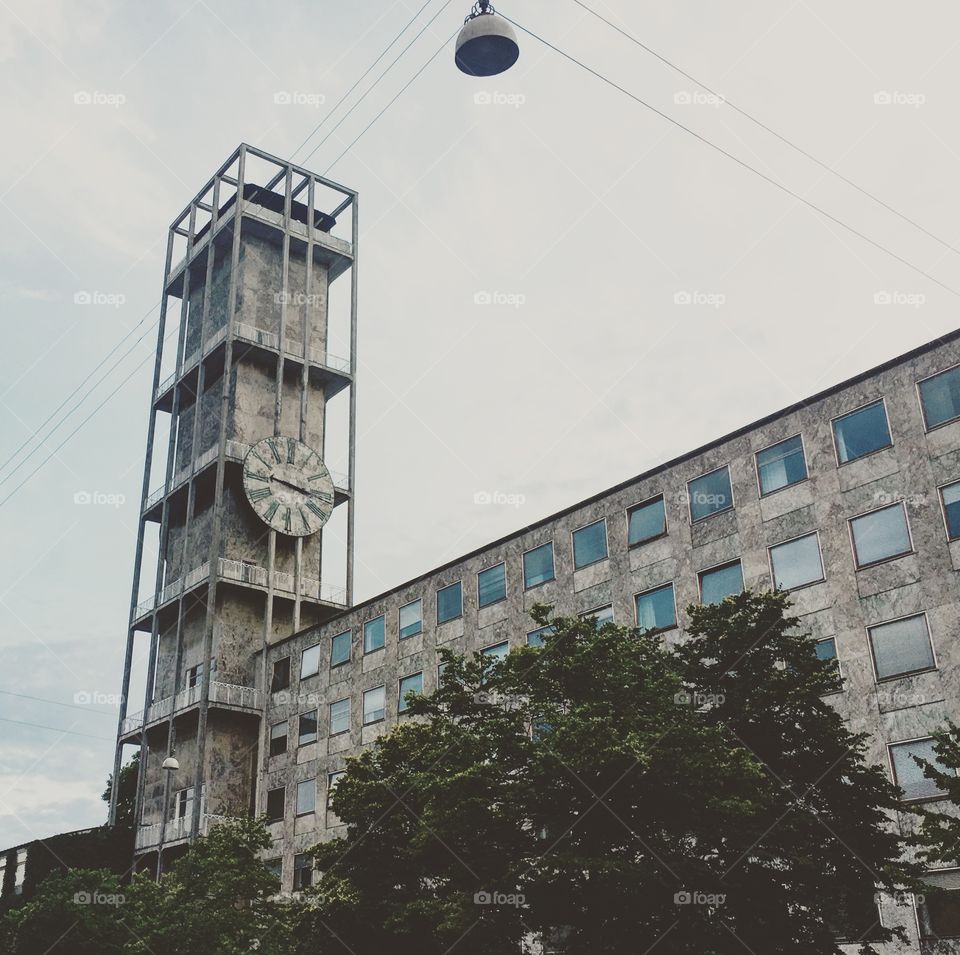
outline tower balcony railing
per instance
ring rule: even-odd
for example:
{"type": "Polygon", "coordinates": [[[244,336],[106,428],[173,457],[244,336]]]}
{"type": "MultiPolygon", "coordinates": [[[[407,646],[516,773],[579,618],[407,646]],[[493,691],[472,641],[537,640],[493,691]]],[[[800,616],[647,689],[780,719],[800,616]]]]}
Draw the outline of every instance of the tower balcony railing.
{"type": "MultiPolygon", "coordinates": [[[[165,845],[188,839],[192,820],[190,812],[185,815],[168,821],[165,828],[161,822],[153,823],[139,826],[135,836],[135,849],[139,851],[159,846],[162,838],[165,845]]],[[[200,821],[200,833],[205,836],[213,826],[226,820],[225,816],[207,813],[202,813],[200,821]]]]}
{"type": "MultiPolygon", "coordinates": [[[[175,694],[152,702],[146,710],[132,714],[124,719],[120,732],[122,736],[138,732],[143,729],[164,721],[199,704],[201,699],[202,685],[198,683],[193,686],[187,687],[175,694]]],[[[261,693],[256,687],[225,683],[214,680],[210,684],[208,701],[210,705],[227,707],[254,712],[261,712],[261,693]]]]}
{"type": "MultiPolygon", "coordinates": [[[[147,513],[158,505],[167,495],[179,489],[192,477],[198,474],[212,463],[217,460],[218,452],[217,446],[213,446],[198,456],[196,460],[188,463],[173,474],[170,483],[162,485],[149,494],[144,503],[143,512],[147,513]]],[[[231,439],[226,442],[226,458],[231,461],[242,462],[250,446],[242,442],[231,439]]],[[[334,484],[339,488],[346,489],[346,483],[339,485],[335,479],[334,484]]],[[[346,482],[346,475],[341,475],[342,480],[346,482]]]]}

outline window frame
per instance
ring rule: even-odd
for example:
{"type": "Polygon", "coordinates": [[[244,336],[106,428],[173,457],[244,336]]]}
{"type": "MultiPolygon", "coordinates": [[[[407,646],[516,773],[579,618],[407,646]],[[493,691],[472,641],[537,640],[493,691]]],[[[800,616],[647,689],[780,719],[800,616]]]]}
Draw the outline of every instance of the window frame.
{"type": "Polygon", "coordinates": [[[636,629],[640,629],[638,598],[662,590],[668,587],[672,590],[674,612],[673,616],[674,620],[672,626],[667,627],[653,628],[642,632],[658,635],[666,633],[670,631],[679,629],[677,598],[675,581],[671,580],[635,593],[633,597],[633,604],[636,629]]]}
{"type": "Polygon", "coordinates": [[[724,513],[736,509],[736,503],[733,480],[730,471],[730,463],[728,462],[700,474],[686,482],[686,493],[689,517],[691,526],[698,524],[724,513]],[[690,490],[690,486],[693,482],[709,476],[722,470],[726,470],[728,474],[728,483],[730,491],[730,504],[722,509],[713,511],[708,514],[698,518],[693,518],[693,502],[690,490]]]}
{"type": "MultiPolygon", "coordinates": [[[[885,742],[890,777],[896,787],[903,789],[898,780],[893,755],[894,747],[912,743],[924,742],[933,739],[932,734],[904,739],[885,742]]],[[[949,794],[943,790],[934,795],[914,797],[904,797],[899,800],[901,803],[930,802],[949,798],[949,794]]]]}
{"type": "Polygon", "coordinates": [[[940,670],[927,611],[923,610],[915,613],[911,613],[865,625],[864,627],[872,668],[875,683],[879,685],[923,673],[940,670]],[[870,631],[875,628],[913,618],[923,616],[933,661],[933,665],[884,677],[879,677],[873,643],[870,631]]]}
{"type": "Polygon", "coordinates": [[[766,498],[788,489],[808,482],[810,478],[803,431],[799,431],[756,450],[754,454],[754,467],[756,476],[758,493],[760,499],[766,498]],[[804,464],[805,477],[800,480],[769,491],[763,491],[760,472],[759,454],[797,437],[800,439],[800,446],[804,464]]]}
{"type": "Polygon", "coordinates": [[[835,459],[838,468],[857,462],[893,447],[895,443],[894,436],[886,403],[886,394],[870,400],[858,406],[833,417],[829,419],[830,429],[835,455],[835,459]],[[882,404],[889,438],[889,443],[845,462],[840,460],[835,423],[840,420],[861,411],[878,403],[882,404]]]}
{"type": "Polygon", "coordinates": [[[331,635],[330,640],[330,662],[329,669],[335,669],[348,664],[352,661],[352,628],[331,635]],[[334,642],[337,638],[347,635],[348,653],[346,659],[334,662],[334,656],[333,652],[334,642]]]}
{"type": "Polygon", "coordinates": [[[551,538],[533,547],[529,548],[521,553],[521,571],[523,582],[523,588],[524,592],[541,587],[556,580],[556,550],[554,542],[554,538],[551,538]],[[551,577],[534,584],[528,585],[526,581],[526,568],[525,559],[527,555],[548,545],[551,547],[551,561],[553,569],[553,573],[551,577]]]}
{"type": "Polygon", "coordinates": [[[784,593],[791,593],[826,582],[826,572],[819,527],[813,531],[809,531],[788,539],[767,546],[767,552],[771,586],[777,587],[772,553],[774,549],[812,536],[816,537],[821,573],[819,578],[783,590],[784,593]]]}
{"type": "Polygon", "coordinates": [[[339,778],[346,774],[347,770],[336,770],[327,772],[327,784],[325,800],[325,811],[329,813],[334,811],[330,805],[330,801],[333,790],[336,788],[336,783],[332,781],[335,777],[339,778]]]}
{"type": "Polygon", "coordinates": [[[309,815],[313,815],[316,813],[317,797],[316,789],[317,777],[316,776],[295,782],[295,818],[302,818],[309,815]],[[299,806],[299,796],[301,787],[312,782],[313,784],[314,797],[313,804],[313,808],[309,810],[301,812],[299,806]]]}
{"type": "Polygon", "coordinates": [[[871,568],[916,553],[909,516],[905,499],[901,498],[900,500],[871,509],[847,518],[847,526],[854,563],[855,571],[871,568]],[[909,549],[865,564],[861,564],[858,556],[853,528],[854,521],[874,513],[895,508],[900,507],[904,516],[909,544],[909,549]]]}
{"type": "Polygon", "coordinates": [[[312,745],[318,743],[320,735],[320,727],[319,708],[317,706],[312,710],[307,710],[301,713],[297,714],[297,745],[298,749],[304,746],[312,745]],[[315,727],[314,738],[306,742],[303,741],[303,735],[301,727],[302,718],[311,714],[312,713],[315,719],[315,727]]]}
{"type": "Polygon", "coordinates": [[[626,538],[628,551],[645,545],[669,536],[669,523],[666,505],[666,494],[662,491],[626,507],[624,512],[626,525],[626,538]],[[663,501],[664,509],[664,529],[660,534],[630,543],[630,516],[631,512],[652,503],[659,499],[663,501]]]}
{"type": "Polygon", "coordinates": [[[955,537],[951,537],[946,511],[946,504],[944,499],[943,492],[946,488],[956,485],[960,485],[960,477],[946,482],[937,486],[936,489],[940,506],[941,515],[943,522],[946,539],[948,543],[955,541],[960,540],[960,534],[955,537]]]}
{"type": "Polygon", "coordinates": [[[537,644],[531,644],[529,638],[533,635],[542,633],[547,630],[554,632],[556,631],[552,624],[548,624],[541,627],[535,628],[534,630],[526,632],[524,646],[538,648],[544,645],[543,643],[537,644]]]}
{"type": "MultiPolygon", "coordinates": [[[[935,943],[943,940],[960,938],[960,935],[932,935],[926,934],[920,920],[920,911],[921,905],[925,906],[925,903],[918,903],[916,899],[916,893],[914,893],[914,913],[916,922],[917,936],[920,942],[935,943]]],[[[928,869],[921,878],[936,876],[943,873],[960,873],[960,866],[946,866],[941,868],[928,869]]],[[[960,889],[946,889],[945,892],[955,892],[960,893],[960,889]]]]}
{"type": "Polygon", "coordinates": [[[603,611],[609,608],[611,612],[610,620],[598,623],[598,628],[603,626],[607,623],[615,623],[616,616],[615,613],[615,606],[613,601],[609,602],[585,611],[578,612],[577,616],[581,619],[585,619],[597,616],[599,611],[603,611]]]}
{"type": "Polygon", "coordinates": [[[387,708],[386,687],[385,683],[372,686],[362,691],[361,706],[362,704],[362,726],[364,727],[377,724],[385,721],[387,717],[387,708]],[[376,719],[367,720],[366,698],[368,694],[379,689],[383,691],[383,703],[382,712],[384,714],[376,719]]]}
{"type": "Polygon", "coordinates": [[[342,735],[350,732],[352,721],[352,696],[348,696],[327,703],[327,719],[328,723],[327,730],[327,737],[331,738],[342,735]],[[347,712],[347,729],[339,730],[333,733],[332,707],[345,701],[348,703],[347,712]]]}
{"type": "Polygon", "coordinates": [[[454,620],[462,619],[464,615],[463,582],[462,577],[450,583],[436,588],[435,593],[435,606],[437,626],[441,626],[454,620]],[[459,585],[460,591],[460,612],[454,616],[446,617],[441,621],[440,616],[440,594],[445,591],[459,585]]]}
{"type": "Polygon", "coordinates": [[[385,650],[386,646],[386,611],[367,619],[362,625],[363,652],[364,656],[385,650]],[[380,646],[369,649],[367,647],[367,627],[379,620],[382,620],[383,636],[383,641],[380,646]]]}
{"type": "Polygon", "coordinates": [[[303,648],[300,653],[300,658],[299,679],[302,680],[318,675],[320,671],[320,661],[321,653],[320,651],[321,643],[319,642],[303,648]],[[313,671],[309,673],[304,673],[303,664],[304,655],[309,651],[317,649],[317,668],[313,671]]]}
{"type": "Polygon", "coordinates": [[[266,816],[266,824],[269,825],[284,821],[286,817],[286,786],[282,785],[278,787],[271,787],[266,790],[266,795],[264,803],[264,812],[266,816]],[[274,817],[269,817],[269,802],[270,793],[280,792],[283,796],[283,803],[281,815],[274,817]]]}
{"type": "Polygon", "coordinates": [[[571,529],[570,533],[572,558],[574,572],[585,569],[598,564],[605,560],[609,560],[610,555],[609,540],[609,535],[605,515],[597,519],[592,520],[578,527],[571,529]],[[580,565],[577,564],[576,555],[575,535],[581,531],[602,523],[604,530],[604,536],[605,552],[604,556],[580,565]]]}
{"type": "Polygon", "coordinates": [[[506,601],[508,596],[507,564],[505,558],[489,566],[483,568],[476,573],[476,585],[477,607],[479,611],[506,601]],[[489,602],[481,604],[480,591],[480,579],[481,575],[498,568],[502,568],[503,580],[503,596],[489,602]]]}
{"type": "Polygon", "coordinates": [[[274,659],[271,670],[271,694],[279,693],[289,689],[290,685],[290,677],[291,665],[290,667],[291,656],[288,654],[287,656],[274,659]],[[284,686],[280,687],[274,688],[275,678],[277,665],[282,663],[286,660],[286,681],[284,686]]]}
{"type": "MultiPolygon", "coordinates": [[[[700,605],[707,606],[703,603],[702,580],[704,575],[724,568],[736,564],[740,565],[743,589],[741,593],[746,590],[746,581],[743,570],[742,554],[740,557],[725,561],[719,563],[703,569],[697,572],[698,593],[700,605]]],[[[727,595],[731,597],[736,595],[727,595]]]]}
{"type": "Polygon", "coordinates": [[[490,657],[489,660],[496,664],[502,662],[511,651],[511,647],[509,639],[498,640],[494,643],[481,648],[477,651],[481,658],[488,658],[488,651],[503,646],[507,647],[506,653],[501,657],[490,657]]]}
{"type": "Polygon", "coordinates": [[[935,425],[929,425],[921,391],[921,385],[925,382],[956,369],[960,367],[960,361],[918,380],[915,383],[916,392],[925,434],[929,433],[945,426],[956,422],[960,419],[960,415],[954,416],[935,425]]]}
{"type": "Polygon", "coordinates": [[[418,676],[420,677],[420,690],[416,691],[423,695],[423,670],[419,671],[415,671],[404,676],[398,678],[398,697],[397,710],[398,714],[403,714],[408,712],[408,707],[404,705],[404,699],[403,684],[405,680],[418,676]]]}
{"type": "Polygon", "coordinates": [[[289,718],[270,724],[270,731],[268,749],[268,758],[273,758],[286,755],[288,751],[289,741],[289,718]],[[275,739],[281,738],[280,736],[275,737],[273,734],[274,729],[279,726],[284,726],[285,729],[282,737],[284,741],[283,750],[276,753],[273,752],[273,744],[275,739]]]}
{"type": "Polygon", "coordinates": [[[424,626],[423,598],[420,596],[399,606],[397,612],[398,636],[398,640],[407,640],[423,633],[424,626]],[[403,610],[418,603],[420,604],[419,629],[414,633],[404,634],[401,619],[401,614],[403,610]]]}
{"type": "Polygon", "coordinates": [[[824,695],[832,695],[842,692],[846,689],[845,684],[845,678],[838,650],[836,633],[825,637],[814,638],[813,642],[815,646],[828,641],[832,641],[834,645],[834,661],[837,674],[837,687],[824,695]]]}

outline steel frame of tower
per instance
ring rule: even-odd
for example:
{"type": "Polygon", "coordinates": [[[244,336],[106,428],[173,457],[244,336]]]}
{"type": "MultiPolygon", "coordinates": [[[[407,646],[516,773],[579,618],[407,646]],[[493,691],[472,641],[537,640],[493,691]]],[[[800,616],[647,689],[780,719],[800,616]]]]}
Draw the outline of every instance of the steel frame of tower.
{"type": "MultiPolygon", "coordinates": [[[[269,182],[255,184],[270,193],[283,181],[282,278],[273,432],[280,434],[288,293],[292,203],[306,189],[307,222],[305,239],[306,273],[305,295],[310,302],[316,239],[315,204],[318,185],[341,195],[343,200],[329,214],[335,219],[350,210],[349,268],[350,272],[350,356],[346,554],[346,605],[353,605],[358,275],[358,197],[355,191],[246,144],[241,143],[170,226],[167,243],[141,497],[113,777],[117,781],[121,767],[133,662],[138,602],[142,576],[147,514],[159,408],[158,401],[176,237],[186,239],[175,376],[171,404],[158,558],[154,594],[162,592],[169,531],[178,419],[184,366],[191,261],[197,249],[197,213],[209,215],[205,282],[200,332],[201,351],[193,410],[191,462],[197,461],[200,409],[206,369],[203,352],[207,337],[217,233],[232,228],[223,369],[221,373],[220,416],[204,634],[203,665],[197,732],[197,751],[190,839],[200,831],[203,796],[204,759],[210,695],[212,645],[216,606],[227,439],[240,244],[244,211],[252,206],[244,197],[248,156],[252,156],[278,168],[269,182]],[[221,188],[225,183],[234,193],[232,208],[222,217],[221,188]]],[[[266,694],[266,648],[272,629],[276,530],[269,530],[267,584],[260,676],[261,691],[266,694]]],[[[152,701],[158,653],[160,600],[156,600],[151,613],[150,648],[144,703],[145,715],[152,701]]],[[[307,400],[310,369],[309,320],[305,320],[301,377],[299,439],[306,440],[307,400]]],[[[184,587],[178,598],[173,698],[181,691],[184,607],[189,588],[184,587]]],[[[295,544],[294,632],[299,629],[302,592],[302,537],[295,544]]],[[[140,742],[140,764],[135,819],[140,822],[146,773],[147,735],[145,719],[140,742]]],[[[170,799],[170,772],[164,774],[161,830],[157,866],[159,875],[170,799]]],[[[188,480],[183,549],[185,555],[195,500],[197,474],[188,480]]],[[[169,715],[166,753],[174,752],[177,710],[174,705],[169,715]]],[[[110,806],[110,823],[115,823],[118,787],[114,785],[110,806]]],[[[260,728],[257,746],[262,750],[268,729],[260,728]]],[[[256,798],[259,803],[260,779],[254,779],[256,798]]]]}

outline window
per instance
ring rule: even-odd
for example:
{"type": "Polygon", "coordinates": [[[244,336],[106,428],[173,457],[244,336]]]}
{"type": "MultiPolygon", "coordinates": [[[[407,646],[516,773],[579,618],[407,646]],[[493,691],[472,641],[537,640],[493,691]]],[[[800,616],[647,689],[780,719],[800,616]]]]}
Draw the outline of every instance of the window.
{"type": "Polygon", "coordinates": [[[422,599],[417,599],[399,608],[399,639],[405,639],[421,633],[423,617],[422,610],[422,599]]]}
{"type": "Polygon", "coordinates": [[[339,666],[349,661],[351,656],[352,631],[349,630],[335,635],[331,639],[331,653],[330,664],[331,668],[339,666]]]}
{"type": "Polygon", "coordinates": [[[327,791],[327,810],[331,811],[331,798],[333,795],[335,789],[340,780],[346,773],[345,771],[336,771],[328,774],[327,791]]]}
{"type": "Polygon", "coordinates": [[[635,600],[637,625],[640,629],[657,631],[671,629],[677,626],[674,587],[672,583],[664,585],[636,595],[635,600]]]}
{"type": "Polygon", "coordinates": [[[909,553],[912,549],[905,509],[902,502],[867,513],[850,521],[855,559],[858,567],[862,567],[909,553]]]}
{"type": "Polygon", "coordinates": [[[821,639],[816,641],[814,645],[814,651],[817,659],[830,664],[834,672],[835,684],[830,692],[837,692],[843,689],[843,683],[837,651],[835,637],[821,639]]]}
{"type": "Polygon", "coordinates": [[[422,672],[418,672],[400,679],[399,684],[399,700],[398,711],[403,712],[408,709],[408,703],[406,699],[406,695],[412,692],[418,694],[422,694],[423,685],[422,672]]]}
{"type": "Polygon", "coordinates": [[[664,499],[661,495],[644,503],[636,505],[627,511],[628,529],[628,547],[638,545],[665,535],[667,531],[664,499]]]}
{"type": "Polygon", "coordinates": [[[385,718],[385,686],[379,686],[363,692],[363,723],[366,725],[380,721],[385,718]]]}
{"type": "Polygon", "coordinates": [[[549,634],[552,634],[554,629],[552,625],[548,625],[527,633],[526,638],[527,645],[533,647],[540,647],[544,645],[544,637],[549,634]]]}
{"type": "Polygon", "coordinates": [[[443,676],[445,671],[448,666],[448,663],[444,662],[437,665],[437,677],[438,687],[442,685],[444,681],[443,676]]]}
{"type": "Polygon", "coordinates": [[[22,848],[17,850],[16,859],[16,866],[14,874],[14,881],[13,894],[20,895],[23,893],[25,881],[28,852],[28,848],[22,848]]]}
{"type": "Polygon", "coordinates": [[[923,613],[870,627],[868,631],[877,679],[881,680],[934,668],[935,664],[927,619],[923,613]]]}
{"type": "Polygon", "coordinates": [[[505,564],[501,563],[482,571],[477,575],[478,587],[478,604],[480,608],[505,600],[506,596],[506,587],[505,564]]]}
{"type": "Polygon", "coordinates": [[[608,557],[605,521],[602,519],[573,532],[574,565],[576,569],[595,563],[608,557]]]}
{"type": "Polygon", "coordinates": [[[278,880],[281,880],[282,876],[282,859],[278,858],[277,859],[265,860],[264,865],[271,875],[278,880]]]}
{"type": "Polygon", "coordinates": [[[960,417],[960,365],[921,381],[919,387],[922,408],[926,429],[930,429],[960,417]]]}
{"type": "Polygon", "coordinates": [[[202,682],[203,670],[203,664],[201,663],[192,667],[187,670],[187,688],[193,688],[197,686],[202,682]]]}
{"type": "Polygon", "coordinates": [[[944,891],[940,893],[924,893],[918,898],[917,913],[921,938],[928,939],[953,938],[960,937],[960,870],[956,869],[929,872],[925,877],[925,882],[944,891]]]}
{"type": "Polygon", "coordinates": [[[437,622],[440,624],[462,616],[462,583],[458,581],[437,591],[437,622]]]}
{"type": "Polygon", "coordinates": [[[300,715],[299,722],[298,745],[303,746],[316,742],[318,738],[318,712],[315,710],[300,715]]]}
{"type": "Polygon", "coordinates": [[[509,642],[506,641],[484,648],[480,652],[484,663],[489,664],[498,663],[506,657],[509,651],[509,642]]]}
{"type": "Polygon", "coordinates": [[[173,794],[172,803],[170,809],[170,816],[171,820],[188,818],[192,815],[193,807],[194,787],[189,787],[178,791],[173,794]]]}
{"type": "Polygon", "coordinates": [[[765,495],[803,481],[807,478],[807,473],[801,436],[797,435],[756,453],[756,462],[760,494],[765,495]]]}
{"type": "Polygon", "coordinates": [[[769,549],[773,579],[777,589],[789,590],[825,579],[818,537],[817,533],[813,533],[774,546],[769,549]]]}
{"type": "Polygon", "coordinates": [[[699,578],[700,582],[701,600],[702,604],[717,604],[727,597],[741,593],[743,589],[743,581],[741,564],[740,560],[700,573],[699,578]]]}
{"type": "Polygon", "coordinates": [[[314,812],[316,807],[316,778],[312,778],[297,783],[296,798],[296,812],[297,816],[307,815],[314,812]]]}
{"type": "Polygon", "coordinates": [[[301,669],[300,678],[302,679],[319,673],[320,649],[320,645],[318,644],[303,650],[301,658],[301,669]]]}
{"type": "Polygon", "coordinates": [[[883,400],[879,400],[869,405],[834,420],[833,427],[837,457],[840,464],[844,464],[891,445],[891,439],[883,400]]]}
{"type": "Polygon", "coordinates": [[[350,728],[350,698],[345,698],[330,704],[329,709],[329,735],[333,736],[343,732],[347,732],[350,728]]]}
{"type": "Polygon", "coordinates": [[[695,522],[732,508],[733,500],[728,466],[724,466],[687,483],[691,521],[695,522]]]}
{"type": "Polygon", "coordinates": [[[285,754],[287,750],[287,741],[288,725],[286,721],[271,725],[270,736],[270,746],[269,753],[271,757],[285,754]]]}
{"type": "Polygon", "coordinates": [[[608,623],[613,623],[614,619],[614,614],[612,605],[607,605],[602,607],[581,613],[579,616],[583,618],[592,617],[596,617],[595,625],[597,629],[608,623]]]}
{"type": "Polygon", "coordinates": [[[281,786],[280,788],[272,789],[267,792],[266,812],[266,818],[268,823],[279,821],[283,819],[285,814],[285,789],[281,786]]]}
{"type": "Polygon", "coordinates": [[[960,538],[960,482],[956,482],[940,489],[941,498],[948,540],[955,540],[960,538]]]}
{"type": "Polygon", "coordinates": [[[385,616],[381,615],[364,623],[364,653],[369,653],[382,649],[385,645],[385,616]]]}
{"type": "Polygon", "coordinates": [[[835,900],[832,915],[828,922],[839,944],[862,943],[879,940],[879,930],[883,927],[875,893],[871,889],[857,892],[851,890],[835,900]]]}
{"type": "Polygon", "coordinates": [[[893,744],[889,746],[894,781],[903,791],[903,800],[930,799],[943,794],[934,780],[926,778],[921,767],[914,761],[914,757],[930,763],[942,772],[949,772],[948,768],[938,761],[933,748],[934,742],[932,737],[893,744]]]}
{"type": "Polygon", "coordinates": [[[523,568],[524,588],[529,589],[555,579],[554,555],[552,542],[548,542],[522,554],[523,568]]]}
{"type": "Polygon", "coordinates": [[[0,899],[4,894],[6,883],[6,876],[7,856],[4,854],[0,854],[0,899]]]}
{"type": "Polygon", "coordinates": [[[290,684],[290,657],[285,657],[274,661],[273,665],[271,683],[271,692],[278,692],[289,688],[290,684]]]}
{"type": "Polygon", "coordinates": [[[294,856],[294,872],[293,891],[302,891],[311,887],[313,882],[313,861],[308,853],[299,853],[294,856]]]}

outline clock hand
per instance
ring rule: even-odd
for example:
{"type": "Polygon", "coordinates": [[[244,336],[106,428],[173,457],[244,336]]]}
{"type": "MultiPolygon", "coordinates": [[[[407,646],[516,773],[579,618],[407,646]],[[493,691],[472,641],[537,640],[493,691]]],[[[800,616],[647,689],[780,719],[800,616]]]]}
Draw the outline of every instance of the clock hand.
{"type": "Polygon", "coordinates": [[[308,497],[310,492],[297,485],[279,478],[273,477],[272,480],[279,484],[283,485],[296,491],[301,494],[308,495],[308,497]]]}

